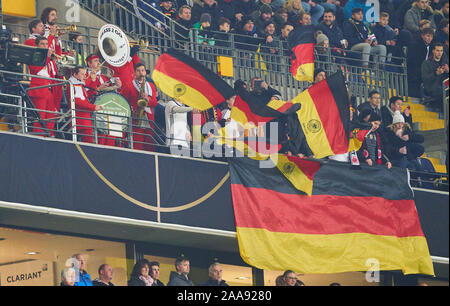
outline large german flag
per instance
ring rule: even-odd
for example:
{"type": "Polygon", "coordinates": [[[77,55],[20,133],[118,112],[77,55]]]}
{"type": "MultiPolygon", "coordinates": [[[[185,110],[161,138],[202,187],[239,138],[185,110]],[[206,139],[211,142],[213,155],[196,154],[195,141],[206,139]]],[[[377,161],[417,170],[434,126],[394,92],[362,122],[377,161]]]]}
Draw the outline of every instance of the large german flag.
{"type": "Polygon", "coordinates": [[[262,269],[273,270],[291,270],[301,273],[335,273],[355,271],[368,271],[371,267],[369,260],[378,260],[380,270],[401,270],[406,274],[434,274],[433,267],[426,239],[421,228],[412,193],[408,183],[407,171],[398,168],[389,170],[385,167],[370,167],[363,165],[360,171],[350,171],[348,165],[332,162],[321,166],[315,175],[312,196],[308,197],[294,188],[277,169],[262,169],[253,165],[254,161],[248,159],[238,158],[230,161],[231,184],[237,234],[241,256],[249,265],[262,269]]]}
{"type": "Polygon", "coordinates": [[[349,127],[350,121],[349,104],[349,100],[342,72],[339,71],[323,81],[313,85],[292,100],[295,103],[301,103],[301,109],[297,112],[299,120],[302,126],[307,142],[313,153],[315,158],[319,159],[328,156],[349,152],[349,127]]]}
{"type": "Polygon", "coordinates": [[[262,101],[260,97],[243,89],[238,90],[235,102],[231,111],[231,118],[240,124],[245,128],[251,128],[263,125],[283,115],[299,110],[301,106],[290,101],[273,100],[269,101],[262,101]]]}
{"type": "Polygon", "coordinates": [[[314,26],[310,25],[298,27],[289,34],[288,39],[288,45],[292,52],[291,63],[292,61],[290,70],[294,78],[299,81],[304,81],[313,82],[314,72],[314,26]]]}
{"type": "Polygon", "coordinates": [[[184,54],[173,49],[169,49],[167,53],[163,53],[159,58],[152,74],[152,78],[158,88],[162,90],[167,95],[195,109],[202,111],[206,110],[221,103],[235,95],[233,88],[230,86],[216,74],[191,57],[184,54]]]}

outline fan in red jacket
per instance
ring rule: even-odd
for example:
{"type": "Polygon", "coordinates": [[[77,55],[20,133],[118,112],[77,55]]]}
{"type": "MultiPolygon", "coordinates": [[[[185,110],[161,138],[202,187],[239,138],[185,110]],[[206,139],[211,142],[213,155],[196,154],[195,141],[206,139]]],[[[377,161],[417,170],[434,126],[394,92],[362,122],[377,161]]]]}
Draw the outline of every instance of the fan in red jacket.
{"type": "MultiPolygon", "coordinates": [[[[77,67],[73,69],[72,76],[69,80],[72,85],[73,85],[74,89],[73,93],[75,101],[75,105],[76,127],[77,134],[81,136],[81,141],[89,143],[94,143],[92,122],[91,118],[92,112],[101,110],[103,106],[97,106],[93,104],[88,101],[88,97],[86,91],[84,87],[84,83],[86,78],[86,68],[77,67]]],[[[70,100],[70,89],[68,86],[67,91],[67,96],[69,102],[70,100]]]]}
{"type": "MultiPolygon", "coordinates": [[[[86,59],[88,69],[85,82],[89,101],[94,102],[95,97],[100,91],[106,87],[113,85],[113,81],[116,86],[117,86],[119,90],[122,86],[121,80],[118,78],[113,78],[113,80],[101,74],[100,63],[100,57],[95,54],[90,54],[86,59]]],[[[98,143],[103,145],[116,146],[119,139],[116,137],[99,134],[98,137],[98,143]]]]}
{"type": "Polygon", "coordinates": [[[108,64],[108,67],[112,69],[114,72],[114,77],[120,79],[123,85],[128,85],[134,81],[135,77],[135,68],[134,70],[135,65],[136,65],[141,62],[141,61],[137,53],[139,50],[139,46],[135,46],[131,48],[131,55],[126,64],[120,67],[114,67],[108,64]]]}
{"type": "Polygon", "coordinates": [[[150,151],[154,151],[154,147],[149,143],[155,143],[153,131],[154,131],[154,109],[157,105],[157,101],[158,93],[154,84],[146,81],[146,68],[144,64],[138,63],[135,68],[135,79],[130,83],[124,84],[122,89],[121,94],[127,98],[133,110],[133,143],[135,149],[150,151]],[[145,109],[142,120],[138,120],[138,113],[137,115],[138,107],[137,102],[141,92],[142,86],[142,82],[145,82],[145,91],[142,97],[148,101],[148,105],[145,109]]]}
{"type": "MultiPolygon", "coordinates": [[[[45,111],[53,112],[57,111],[54,105],[54,97],[51,89],[48,87],[27,91],[36,109],[41,110],[39,113],[43,123],[45,123],[45,129],[53,136],[54,121],[50,119],[55,118],[56,114],[47,112],[45,111]]],[[[46,64],[45,66],[29,66],[30,74],[42,77],[50,78],[54,78],[53,62],[50,58],[54,51],[54,50],[48,47],[48,42],[47,38],[41,36],[37,38],[36,37],[34,46],[41,48],[48,49],[48,54],[46,64]]],[[[31,78],[30,88],[45,86],[50,85],[53,81],[39,78],[31,78]]],[[[46,134],[40,122],[35,122],[33,133],[46,134]]],[[[30,39],[27,44],[30,44],[30,39]]]]}

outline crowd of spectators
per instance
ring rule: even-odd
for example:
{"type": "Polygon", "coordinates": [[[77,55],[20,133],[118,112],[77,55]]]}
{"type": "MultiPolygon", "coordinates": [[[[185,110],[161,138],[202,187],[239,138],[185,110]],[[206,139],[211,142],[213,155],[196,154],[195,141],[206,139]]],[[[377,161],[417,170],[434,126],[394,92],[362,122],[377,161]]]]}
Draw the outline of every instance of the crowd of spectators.
{"type": "MultiPolygon", "coordinates": [[[[271,55],[291,55],[286,36],[296,27],[313,24],[316,28],[316,45],[317,59],[322,59],[319,55],[329,49],[332,55],[337,56],[336,62],[343,61],[369,68],[369,63],[391,63],[384,68],[398,70],[403,57],[407,59],[408,85],[412,97],[423,98],[423,102],[442,112],[442,95],[436,94],[443,85],[439,81],[448,77],[448,69],[449,3],[445,0],[380,0],[380,14],[377,22],[367,20],[364,2],[351,0],[311,0],[307,1],[295,0],[174,0],[140,0],[129,10],[146,11],[148,21],[158,26],[167,33],[167,28],[161,27],[162,22],[168,23],[168,19],[176,20],[175,35],[178,41],[188,41],[194,30],[197,34],[197,43],[229,48],[231,44],[231,34],[238,34],[233,38],[235,49],[262,53],[266,62],[280,61],[271,55]],[[443,45],[444,53],[438,67],[432,59],[432,49],[437,42],[443,45]],[[429,82],[427,77],[430,72],[439,75],[429,82]],[[164,18],[150,7],[155,8],[169,18],[164,18]],[[421,63],[432,61],[424,70],[421,63]]],[[[124,6],[132,6],[129,1],[122,1],[124,6]]],[[[272,63],[271,69],[277,71],[277,66],[272,63]]],[[[241,53],[242,57],[249,58],[249,54],[241,53]]]]}

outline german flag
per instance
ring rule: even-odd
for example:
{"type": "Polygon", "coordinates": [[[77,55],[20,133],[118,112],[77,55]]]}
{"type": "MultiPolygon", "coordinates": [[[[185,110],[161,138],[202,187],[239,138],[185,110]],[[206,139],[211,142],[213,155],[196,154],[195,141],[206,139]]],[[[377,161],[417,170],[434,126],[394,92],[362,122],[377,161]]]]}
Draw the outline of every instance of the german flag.
{"type": "Polygon", "coordinates": [[[377,259],[380,270],[402,270],[404,274],[421,274],[434,275],[433,267],[426,239],[422,230],[409,184],[407,171],[399,168],[389,170],[385,167],[370,167],[363,165],[361,171],[350,171],[348,165],[332,162],[322,165],[315,175],[312,196],[308,197],[293,187],[277,169],[262,169],[253,165],[254,161],[247,159],[237,158],[230,161],[231,186],[237,233],[241,257],[250,265],[260,269],[275,270],[292,270],[299,273],[322,274],[370,270],[368,259],[377,259]]]}
{"type": "Polygon", "coordinates": [[[240,124],[245,128],[251,128],[263,125],[285,114],[295,112],[300,109],[301,105],[288,101],[275,100],[267,101],[261,101],[259,97],[243,89],[238,90],[235,102],[231,111],[231,118],[240,124]]]}
{"type": "Polygon", "coordinates": [[[227,100],[235,95],[233,88],[216,74],[194,59],[184,54],[173,49],[169,49],[167,53],[163,53],[159,58],[152,74],[152,78],[158,88],[162,90],[167,95],[195,109],[202,111],[209,109],[227,100]]]}
{"type": "Polygon", "coordinates": [[[270,159],[278,169],[292,184],[296,189],[301,191],[305,193],[309,196],[311,196],[313,187],[313,179],[315,174],[320,168],[321,164],[316,161],[307,160],[296,156],[290,156],[283,154],[279,154],[275,155],[271,155],[270,159]]]}
{"type": "Polygon", "coordinates": [[[292,61],[290,70],[294,78],[299,81],[304,81],[313,82],[314,68],[314,26],[310,25],[298,27],[291,32],[288,37],[288,45],[292,52],[291,63],[292,61]]]}
{"type": "Polygon", "coordinates": [[[299,120],[302,126],[307,142],[313,153],[315,158],[320,159],[329,156],[349,152],[349,138],[350,134],[349,127],[350,122],[349,99],[342,72],[338,72],[330,76],[325,80],[310,87],[292,100],[295,103],[301,103],[301,109],[297,112],[299,120]]]}

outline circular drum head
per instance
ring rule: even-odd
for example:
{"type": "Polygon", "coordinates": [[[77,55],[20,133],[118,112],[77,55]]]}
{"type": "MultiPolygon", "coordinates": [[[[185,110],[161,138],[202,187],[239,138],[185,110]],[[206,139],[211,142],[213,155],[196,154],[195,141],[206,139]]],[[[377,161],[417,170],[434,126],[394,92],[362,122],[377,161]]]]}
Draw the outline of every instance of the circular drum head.
{"type": "Polygon", "coordinates": [[[130,56],[130,48],[129,41],[125,33],[121,29],[114,25],[110,24],[106,24],[100,29],[98,37],[98,45],[102,56],[107,63],[114,67],[120,67],[126,64],[130,56]]]}

